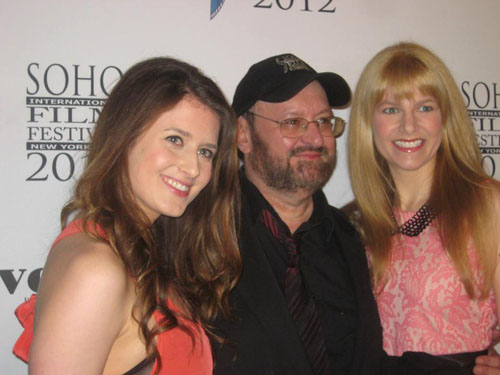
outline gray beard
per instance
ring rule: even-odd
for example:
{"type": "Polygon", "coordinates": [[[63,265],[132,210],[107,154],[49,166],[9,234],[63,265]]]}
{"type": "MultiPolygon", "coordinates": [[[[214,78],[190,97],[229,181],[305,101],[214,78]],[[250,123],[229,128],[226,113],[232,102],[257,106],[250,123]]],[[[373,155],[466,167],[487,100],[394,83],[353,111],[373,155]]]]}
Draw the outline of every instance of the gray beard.
{"type": "Polygon", "coordinates": [[[276,190],[281,191],[293,192],[302,189],[314,192],[322,188],[329,180],[335,168],[336,162],[336,155],[333,155],[326,160],[317,160],[311,161],[299,160],[295,166],[291,166],[290,158],[297,154],[306,151],[315,151],[319,152],[323,155],[327,155],[327,151],[325,147],[320,147],[316,148],[309,146],[298,147],[291,150],[287,153],[286,158],[278,158],[269,154],[268,149],[255,132],[254,129],[250,129],[253,147],[251,153],[247,154],[247,160],[251,167],[259,176],[267,186],[276,190]]]}

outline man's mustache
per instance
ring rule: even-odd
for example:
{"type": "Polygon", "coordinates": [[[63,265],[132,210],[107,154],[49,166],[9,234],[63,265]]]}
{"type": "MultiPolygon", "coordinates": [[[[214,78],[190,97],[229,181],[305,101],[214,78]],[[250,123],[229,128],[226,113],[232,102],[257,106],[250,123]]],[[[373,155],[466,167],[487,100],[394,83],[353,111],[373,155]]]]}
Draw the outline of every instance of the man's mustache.
{"type": "Polygon", "coordinates": [[[326,155],[327,151],[325,147],[323,146],[319,147],[305,146],[300,146],[293,149],[288,152],[289,156],[290,157],[294,156],[300,153],[309,151],[321,153],[321,155],[326,155]]]}

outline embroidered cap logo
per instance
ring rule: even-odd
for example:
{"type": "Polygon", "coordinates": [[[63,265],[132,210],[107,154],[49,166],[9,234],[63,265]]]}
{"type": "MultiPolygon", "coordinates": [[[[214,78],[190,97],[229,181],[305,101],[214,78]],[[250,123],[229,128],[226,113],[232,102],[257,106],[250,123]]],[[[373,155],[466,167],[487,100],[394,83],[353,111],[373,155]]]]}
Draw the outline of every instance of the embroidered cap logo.
{"type": "Polygon", "coordinates": [[[301,69],[308,70],[312,70],[310,66],[308,65],[303,61],[295,56],[291,55],[284,55],[286,56],[281,56],[275,59],[276,63],[283,66],[284,68],[284,73],[285,75],[288,71],[301,70],[301,69]]]}

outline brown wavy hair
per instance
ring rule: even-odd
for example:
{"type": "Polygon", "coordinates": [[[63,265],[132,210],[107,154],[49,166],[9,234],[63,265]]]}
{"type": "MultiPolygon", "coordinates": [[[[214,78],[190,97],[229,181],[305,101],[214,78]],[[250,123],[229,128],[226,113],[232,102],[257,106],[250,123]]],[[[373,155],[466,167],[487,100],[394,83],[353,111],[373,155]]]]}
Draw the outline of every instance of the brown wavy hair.
{"type": "Polygon", "coordinates": [[[167,306],[167,297],[175,295],[182,303],[183,317],[201,324],[210,334],[210,324],[220,313],[229,315],[227,296],[240,274],[241,264],[238,248],[236,223],[239,210],[238,163],[235,138],[236,130],[234,113],[217,85],[193,66],[173,58],[159,57],[143,61],[131,67],[114,87],[103,108],[94,130],[83,173],[76,185],[73,197],[60,213],[63,228],[74,215],[80,216],[89,235],[98,237],[95,225],[100,226],[106,234],[99,239],[108,243],[120,257],[130,275],[136,282],[137,299],[132,314],[138,322],[145,341],[147,351],[161,363],[154,339],[160,332],[178,327],[193,335],[178,319],[179,315],[167,306]],[[216,113],[219,119],[218,151],[213,160],[212,177],[208,184],[190,204],[183,215],[175,218],[160,216],[152,225],[135,201],[128,174],[128,154],[134,143],[162,113],[172,108],[188,95],[198,100],[216,113]],[[149,323],[155,310],[163,313],[164,319],[151,327],[149,323]]]}
{"type": "Polygon", "coordinates": [[[351,112],[348,139],[348,161],[351,183],[359,212],[358,225],[365,243],[370,248],[372,276],[376,291],[383,287],[391,257],[391,248],[396,225],[393,215],[393,207],[399,203],[398,195],[387,164],[376,148],[373,141],[372,118],[375,107],[382,99],[387,90],[398,99],[411,98],[415,88],[436,100],[442,113],[442,143],[438,151],[429,201],[433,209],[437,214],[441,240],[470,297],[485,297],[491,288],[496,262],[495,257],[498,246],[497,217],[499,183],[484,172],[473,125],[460,92],[448,68],[434,53],[416,43],[398,43],[379,52],[367,65],[361,75],[355,91],[351,112]],[[479,259],[480,278],[475,278],[467,251],[471,239],[479,259]]]}

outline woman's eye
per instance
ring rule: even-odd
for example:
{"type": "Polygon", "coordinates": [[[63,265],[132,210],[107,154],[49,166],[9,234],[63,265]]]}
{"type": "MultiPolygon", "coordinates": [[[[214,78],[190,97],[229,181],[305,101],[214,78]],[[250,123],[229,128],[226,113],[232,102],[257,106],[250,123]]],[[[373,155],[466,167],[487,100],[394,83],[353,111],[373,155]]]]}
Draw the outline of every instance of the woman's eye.
{"type": "Polygon", "coordinates": [[[433,110],[434,108],[433,106],[429,105],[423,105],[419,107],[419,110],[423,112],[429,112],[433,110]]]}
{"type": "Polygon", "coordinates": [[[200,149],[198,152],[198,154],[210,160],[214,158],[215,152],[212,150],[204,148],[205,149],[200,149]]]}
{"type": "Polygon", "coordinates": [[[389,107],[382,109],[382,112],[388,114],[392,114],[397,113],[397,109],[394,107],[389,107]]]}
{"type": "Polygon", "coordinates": [[[174,135],[171,135],[166,137],[166,140],[176,145],[182,145],[182,138],[178,136],[174,135]]]}

